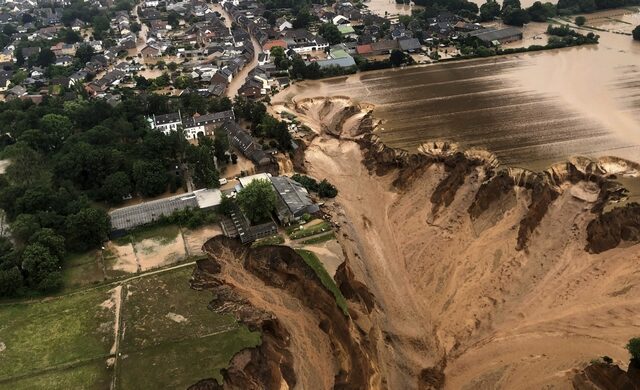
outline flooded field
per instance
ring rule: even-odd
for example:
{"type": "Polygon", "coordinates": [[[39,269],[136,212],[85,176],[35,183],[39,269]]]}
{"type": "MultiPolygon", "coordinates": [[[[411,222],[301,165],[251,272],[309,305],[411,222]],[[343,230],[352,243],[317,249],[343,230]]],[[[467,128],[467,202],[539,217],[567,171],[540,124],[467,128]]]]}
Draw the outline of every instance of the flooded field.
{"type": "Polygon", "coordinates": [[[603,32],[600,45],[484,59],[366,73],[316,82],[300,82],[275,99],[285,99],[318,96],[347,96],[361,102],[374,103],[374,115],[384,123],[378,133],[387,144],[412,151],[423,142],[436,139],[454,141],[465,147],[485,148],[495,153],[503,164],[539,170],[576,155],[595,156],[612,155],[640,162],[640,44],[625,35],[603,32]]]}

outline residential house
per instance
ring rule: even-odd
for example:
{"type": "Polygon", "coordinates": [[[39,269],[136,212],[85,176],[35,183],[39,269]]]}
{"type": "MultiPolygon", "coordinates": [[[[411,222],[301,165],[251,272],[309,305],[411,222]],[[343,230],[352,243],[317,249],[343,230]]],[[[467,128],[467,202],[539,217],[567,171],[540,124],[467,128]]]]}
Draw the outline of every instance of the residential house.
{"type": "Polygon", "coordinates": [[[157,129],[167,135],[176,130],[183,125],[182,118],[179,110],[177,113],[173,113],[161,115],[153,115],[152,117],[148,117],[147,119],[152,129],[157,129]]]}

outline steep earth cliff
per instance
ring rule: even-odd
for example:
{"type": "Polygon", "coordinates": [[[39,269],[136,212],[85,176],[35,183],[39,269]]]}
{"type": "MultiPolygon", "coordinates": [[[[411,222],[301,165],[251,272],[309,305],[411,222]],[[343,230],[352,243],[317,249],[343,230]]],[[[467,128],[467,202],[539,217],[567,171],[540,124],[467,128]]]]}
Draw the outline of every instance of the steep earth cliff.
{"type": "Polygon", "coordinates": [[[360,311],[357,321],[369,339],[379,368],[379,388],[514,388],[571,387],[576,371],[586,367],[593,358],[607,354],[621,364],[628,358],[622,346],[638,331],[635,319],[640,315],[640,286],[634,276],[640,272],[640,250],[638,244],[638,206],[633,204],[603,212],[606,205],[625,198],[625,191],[615,177],[638,175],[638,165],[613,158],[596,160],[577,158],[540,172],[501,167],[493,154],[481,150],[462,150],[454,144],[438,141],[425,144],[415,154],[385,146],[371,130],[376,127],[371,107],[354,104],[346,98],[317,98],[273,105],[273,111],[290,111],[315,132],[296,159],[296,167],[319,179],[329,178],[341,191],[335,202],[329,202],[324,208],[340,227],[339,238],[347,260],[337,278],[344,293],[369,309],[360,311]],[[339,281],[346,271],[362,288],[339,281]],[[372,295],[376,305],[365,305],[372,295]]]}

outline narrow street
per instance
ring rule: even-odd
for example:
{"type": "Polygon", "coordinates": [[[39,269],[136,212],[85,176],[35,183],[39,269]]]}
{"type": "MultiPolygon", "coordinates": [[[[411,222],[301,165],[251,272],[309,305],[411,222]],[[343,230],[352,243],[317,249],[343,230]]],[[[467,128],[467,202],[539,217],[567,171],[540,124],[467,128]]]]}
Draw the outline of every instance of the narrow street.
{"type": "MultiPolygon", "coordinates": [[[[245,66],[232,80],[228,86],[225,95],[233,100],[238,93],[238,91],[244,84],[249,74],[258,64],[258,55],[262,52],[262,48],[253,36],[251,38],[254,50],[254,56],[251,62],[245,65],[245,66]]],[[[232,21],[232,16],[219,4],[211,4],[209,9],[219,12],[225,19],[225,26],[231,29],[232,21]]]]}

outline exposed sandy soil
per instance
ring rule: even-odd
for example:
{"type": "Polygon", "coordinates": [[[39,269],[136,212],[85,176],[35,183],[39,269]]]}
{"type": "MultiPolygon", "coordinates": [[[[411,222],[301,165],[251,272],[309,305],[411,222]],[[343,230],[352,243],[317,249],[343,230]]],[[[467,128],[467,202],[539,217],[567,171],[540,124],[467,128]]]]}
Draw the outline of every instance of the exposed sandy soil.
{"type": "Polygon", "coordinates": [[[624,367],[629,356],[623,348],[628,339],[638,335],[640,327],[640,302],[637,276],[640,270],[640,246],[625,245],[599,254],[586,253],[586,226],[595,216],[591,211],[593,204],[584,183],[565,183],[530,238],[526,250],[517,251],[518,226],[532,200],[530,190],[514,188],[472,222],[468,211],[480,186],[486,178],[483,167],[474,168],[457,191],[451,205],[434,209],[430,197],[447,174],[442,163],[431,164],[416,172],[401,190],[392,184],[399,177],[396,168],[378,176],[365,167],[360,146],[346,137],[354,135],[348,120],[344,121],[342,140],[328,136],[326,125],[337,121],[336,117],[349,103],[337,98],[329,108],[323,103],[312,103],[297,113],[300,119],[322,135],[311,142],[305,153],[305,168],[313,177],[327,177],[340,190],[334,206],[328,210],[341,227],[338,236],[356,279],[364,283],[375,296],[377,306],[371,316],[373,336],[378,331],[377,348],[383,388],[418,388],[421,371],[429,367],[444,368],[446,388],[570,388],[574,369],[581,368],[594,358],[607,354],[624,367]]]}
{"type": "Polygon", "coordinates": [[[267,308],[269,312],[276,316],[290,334],[291,340],[291,352],[294,359],[294,369],[298,379],[297,388],[304,389],[329,389],[333,387],[334,374],[333,359],[328,337],[319,327],[316,314],[295,297],[285,292],[280,288],[267,285],[258,277],[245,271],[233,252],[229,248],[217,247],[217,252],[213,255],[220,261],[222,266],[220,276],[229,285],[254,308],[263,309],[267,308]]]}
{"type": "Polygon", "coordinates": [[[193,230],[184,230],[183,235],[188,249],[189,255],[196,255],[204,253],[202,249],[203,244],[209,239],[218,235],[222,235],[222,231],[218,223],[214,225],[206,226],[193,230]]]}
{"type": "Polygon", "coordinates": [[[314,252],[322,263],[329,274],[329,275],[334,276],[338,268],[344,261],[344,255],[342,251],[342,248],[336,240],[331,240],[323,243],[310,245],[303,245],[304,249],[314,252]]]}
{"type": "Polygon", "coordinates": [[[113,254],[113,258],[107,258],[106,265],[107,271],[111,270],[128,272],[129,273],[133,273],[138,272],[139,266],[134,249],[132,244],[128,243],[123,245],[119,245],[110,240],[105,248],[113,254]]]}
{"type": "Polygon", "coordinates": [[[161,242],[156,239],[146,239],[136,243],[134,245],[141,271],[149,270],[180,261],[186,257],[185,248],[185,243],[180,233],[170,242],[161,242]]]}

